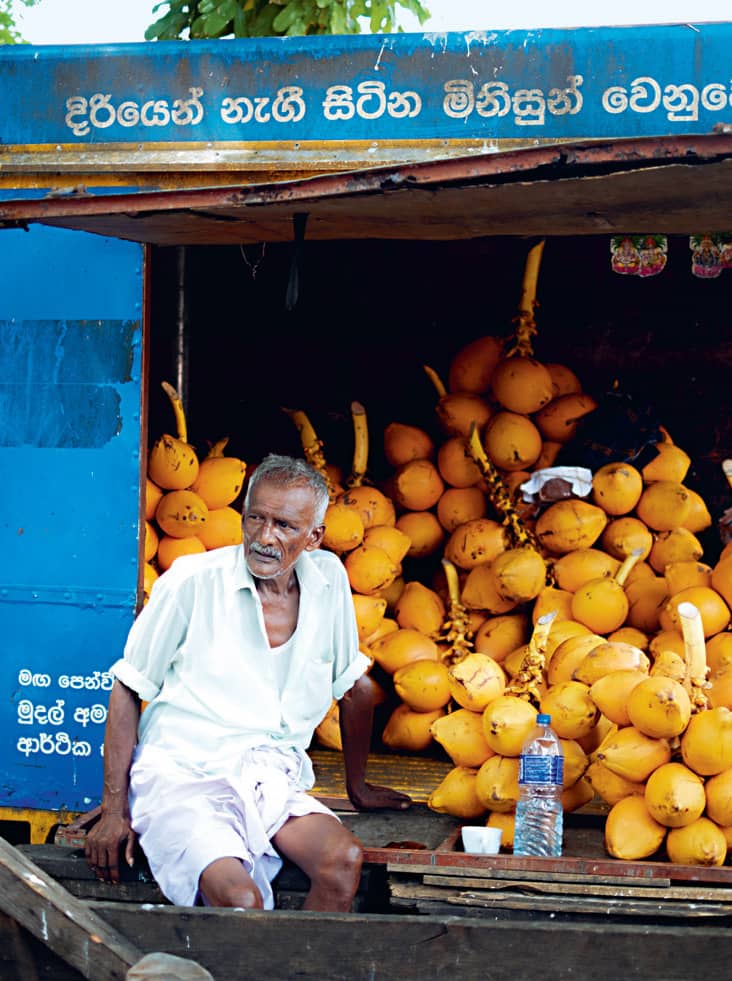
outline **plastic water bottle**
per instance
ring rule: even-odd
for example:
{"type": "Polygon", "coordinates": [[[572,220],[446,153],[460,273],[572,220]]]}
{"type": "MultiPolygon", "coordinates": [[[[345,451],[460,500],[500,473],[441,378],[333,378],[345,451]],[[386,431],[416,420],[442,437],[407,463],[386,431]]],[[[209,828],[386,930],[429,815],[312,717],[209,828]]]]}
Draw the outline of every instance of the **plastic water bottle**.
{"type": "Polygon", "coordinates": [[[564,757],[560,740],[551,728],[551,716],[539,713],[536,720],[536,727],[524,744],[520,758],[519,781],[520,794],[515,816],[514,855],[557,857],[562,853],[563,811],[561,800],[563,780],[564,757]]]}

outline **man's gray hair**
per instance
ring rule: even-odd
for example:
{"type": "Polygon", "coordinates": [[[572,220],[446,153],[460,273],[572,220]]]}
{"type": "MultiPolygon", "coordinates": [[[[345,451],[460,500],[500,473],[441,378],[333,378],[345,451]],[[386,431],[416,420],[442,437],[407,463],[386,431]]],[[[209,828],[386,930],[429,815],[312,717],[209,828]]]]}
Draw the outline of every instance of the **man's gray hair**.
{"type": "Polygon", "coordinates": [[[322,525],[329,502],[329,491],[327,483],[323,475],[303,459],[270,453],[256,467],[249,481],[245,497],[243,511],[246,512],[253,490],[264,479],[284,487],[299,486],[306,486],[310,488],[315,499],[315,527],[322,525]]]}

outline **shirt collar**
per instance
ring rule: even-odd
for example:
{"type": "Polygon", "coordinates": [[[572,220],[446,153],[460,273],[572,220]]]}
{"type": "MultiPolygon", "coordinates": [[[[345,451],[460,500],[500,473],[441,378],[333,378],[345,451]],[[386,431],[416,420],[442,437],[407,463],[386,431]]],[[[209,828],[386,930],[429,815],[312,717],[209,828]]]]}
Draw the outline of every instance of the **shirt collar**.
{"type": "MultiPolygon", "coordinates": [[[[317,591],[330,585],[328,580],[312,557],[312,553],[304,551],[298,558],[295,564],[295,569],[301,590],[312,591],[317,591]]],[[[252,592],[256,590],[255,582],[246,562],[244,554],[244,546],[240,545],[238,553],[233,581],[234,590],[246,589],[252,592]]]]}

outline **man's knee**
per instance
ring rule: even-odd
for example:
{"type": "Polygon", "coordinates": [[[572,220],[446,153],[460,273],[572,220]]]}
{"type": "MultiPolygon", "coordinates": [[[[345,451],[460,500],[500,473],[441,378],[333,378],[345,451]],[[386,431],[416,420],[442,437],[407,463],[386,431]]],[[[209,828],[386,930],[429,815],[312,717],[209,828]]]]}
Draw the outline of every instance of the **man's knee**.
{"type": "Polygon", "coordinates": [[[354,836],[349,836],[336,844],[328,853],[317,874],[318,880],[333,889],[354,894],[359,884],[361,869],[363,861],[363,849],[359,841],[354,836]]]}
{"type": "Polygon", "coordinates": [[[199,882],[199,889],[207,904],[213,907],[231,907],[256,910],[264,907],[262,894],[256,884],[238,859],[222,859],[213,862],[201,875],[199,882]]]}

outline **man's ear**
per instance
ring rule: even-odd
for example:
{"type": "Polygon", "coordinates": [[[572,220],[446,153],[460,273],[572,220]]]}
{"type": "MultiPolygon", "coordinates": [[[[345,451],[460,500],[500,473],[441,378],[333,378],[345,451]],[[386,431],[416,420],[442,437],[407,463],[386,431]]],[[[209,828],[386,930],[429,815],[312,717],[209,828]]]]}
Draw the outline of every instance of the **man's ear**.
{"type": "Polygon", "coordinates": [[[319,548],[323,540],[325,532],[325,525],[320,525],[313,529],[310,534],[308,543],[305,547],[305,551],[311,551],[319,548]]]}

